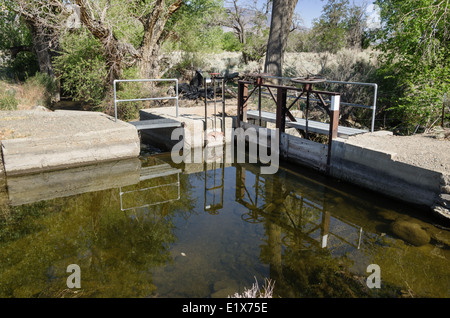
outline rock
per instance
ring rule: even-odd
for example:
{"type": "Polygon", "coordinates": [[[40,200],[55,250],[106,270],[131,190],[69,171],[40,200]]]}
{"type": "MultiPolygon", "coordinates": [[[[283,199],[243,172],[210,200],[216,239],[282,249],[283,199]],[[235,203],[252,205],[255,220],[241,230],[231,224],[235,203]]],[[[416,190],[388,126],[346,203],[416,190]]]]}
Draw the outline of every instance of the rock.
{"type": "Polygon", "coordinates": [[[400,238],[409,243],[416,246],[421,246],[426,244],[430,242],[430,236],[419,224],[411,222],[404,220],[399,220],[392,223],[391,228],[392,232],[400,238]]]}
{"type": "Polygon", "coordinates": [[[226,288],[219,290],[211,294],[211,298],[226,298],[234,296],[234,295],[237,291],[235,289],[231,288],[226,288]]]}
{"type": "Polygon", "coordinates": [[[378,211],[378,215],[386,220],[393,221],[399,218],[399,214],[393,211],[389,210],[383,210],[379,212],[378,211]]]}
{"type": "Polygon", "coordinates": [[[51,112],[51,110],[43,106],[39,105],[35,106],[34,107],[33,105],[32,110],[37,111],[42,111],[51,112]]]}

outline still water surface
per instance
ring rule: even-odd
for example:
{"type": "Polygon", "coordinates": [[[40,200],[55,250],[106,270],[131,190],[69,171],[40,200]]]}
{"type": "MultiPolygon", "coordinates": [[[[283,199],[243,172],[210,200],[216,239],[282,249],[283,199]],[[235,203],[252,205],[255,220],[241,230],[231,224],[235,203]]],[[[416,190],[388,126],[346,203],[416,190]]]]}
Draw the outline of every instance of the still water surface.
{"type": "Polygon", "coordinates": [[[259,175],[259,166],[247,164],[224,165],[215,163],[175,166],[168,155],[159,154],[138,159],[7,179],[8,192],[2,194],[0,216],[0,297],[228,297],[249,287],[257,281],[261,287],[267,277],[275,284],[274,297],[450,297],[450,233],[413,208],[360,189],[319,176],[312,172],[287,165],[274,175],[259,175]],[[409,224],[418,224],[425,241],[419,243],[412,238],[393,231],[393,224],[400,221],[409,224]],[[78,264],[81,270],[81,288],[69,289],[66,284],[68,264],[78,264]],[[366,269],[371,263],[380,266],[381,288],[368,288],[366,282],[370,274],[366,269]]]}

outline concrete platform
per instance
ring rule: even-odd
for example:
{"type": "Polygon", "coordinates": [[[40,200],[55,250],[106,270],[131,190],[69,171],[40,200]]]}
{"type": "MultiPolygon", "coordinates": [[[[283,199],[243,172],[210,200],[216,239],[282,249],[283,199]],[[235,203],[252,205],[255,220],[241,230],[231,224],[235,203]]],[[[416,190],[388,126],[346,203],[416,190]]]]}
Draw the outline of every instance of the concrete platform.
{"type": "Polygon", "coordinates": [[[85,165],[108,161],[138,157],[140,152],[140,140],[136,128],[132,125],[121,121],[115,122],[113,117],[97,112],[71,111],[54,111],[32,110],[28,111],[0,111],[0,127],[1,149],[4,173],[8,176],[32,173],[85,165]]]}
{"type": "MultiPolygon", "coordinates": [[[[213,105],[208,107],[208,116],[205,124],[204,106],[189,107],[183,108],[179,108],[179,113],[177,118],[175,107],[165,107],[146,109],[140,110],[140,121],[162,119],[169,119],[181,122],[184,128],[185,135],[189,133],[190,138],[184,138],[184,149],[190,149],[199,147],[203,147],[207,144],[213,142],[214,131],[221,131],[222,123],[223,119],[222,116],[212,116],[213,105]]],[[[143,140],[163,149],[163,150],[170,151],[174,145],[178,143],[178,140],[172,140],[172,133],[175,128],[171,127],[170,128],[150,129],[141,130],[143,140]]],[[[221,142],[230,143],[232,139],[231,129],[235,120],[234,116],[225,116],[225,133],[221,142]]],[[[235,106],[226,108],[226,114],[235,110],[235,106]]],[[[222,106],[217,106],[217,110],[222,109],[222,106]]]]}

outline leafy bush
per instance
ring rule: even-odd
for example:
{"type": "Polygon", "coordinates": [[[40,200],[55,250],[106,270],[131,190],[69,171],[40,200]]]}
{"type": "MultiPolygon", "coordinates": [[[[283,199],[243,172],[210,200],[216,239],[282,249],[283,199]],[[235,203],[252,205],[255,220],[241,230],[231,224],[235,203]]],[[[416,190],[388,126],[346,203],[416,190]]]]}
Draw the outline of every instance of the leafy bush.
{"type": "Polygon", "coordinates": [[[107,89],[106,81],[107,71],[106,64],[101,43],[85,30],[80,30],[78,32],[67,34],[61,39],[60,43],[62,50],[61,55],[54,59],[55,68],[61,81],[61,87],[67,93],[76,101],[82,101],[93,105],[97,105],[104,99],[107,89]]]}

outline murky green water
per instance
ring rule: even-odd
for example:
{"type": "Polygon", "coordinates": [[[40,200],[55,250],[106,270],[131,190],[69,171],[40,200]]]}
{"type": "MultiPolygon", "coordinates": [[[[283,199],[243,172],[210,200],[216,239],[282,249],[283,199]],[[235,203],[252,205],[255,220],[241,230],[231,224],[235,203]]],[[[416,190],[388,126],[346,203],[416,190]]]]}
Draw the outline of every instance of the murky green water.
{"type": "Polygon", "coordinates": [[[435,220],[426,218],[412,208],[344,184],[290,166],[280,169],[276,175],[260,175],[257,165],[239,164],[224,166],[219,163],[175,166],[165,154],[138,159],[7,179],[8,192],[2,194],[0,222],[0,297],[226,297],[251,286],[257,280],[261,286],[265,277],[275,282],[274,297],[450,297],[450,232],[434,225],[435,220]],[[79,264],[81,288],[68,289],[66,281],[71,273],[65,272],[69,264],[79,264]],[[371,263],[380,267],[381,288],[368,288],[366,281],[371,273],[366,270],[371,263]],[[395,223],[419,228],[421,243],[411,234],[395,233],[395,223]]]}

